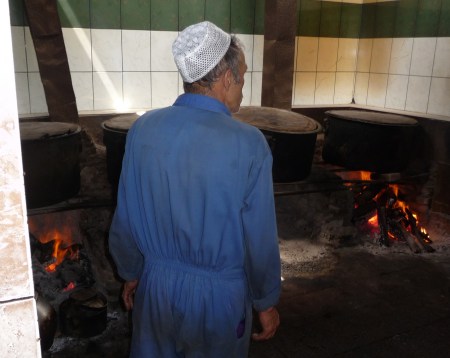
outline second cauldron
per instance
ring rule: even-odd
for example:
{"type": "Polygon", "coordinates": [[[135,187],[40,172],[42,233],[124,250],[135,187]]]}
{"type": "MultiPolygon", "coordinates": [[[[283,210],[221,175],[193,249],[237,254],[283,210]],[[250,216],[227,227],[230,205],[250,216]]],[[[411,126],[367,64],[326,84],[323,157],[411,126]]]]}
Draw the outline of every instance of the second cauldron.
{"type": "Polygon", "coordinates": [[[322,129],[319,123],[309,117],[287,110],[268,107],[244,106],[238,112],[233,115],[236,119],[254,126],[258,128],[264,135],[271,149],[273,158],[273,167],[272,174],[274,183],[283,183],[299,181],[305,179],[310,174],[314,153],[317,135],[322,129]]]}
{"type": "Polygon", "coordinates": [[[414,118],[388,113],[364,111],[360,110],[332,110],[325,113],[324,126],[324,139],[322,155],[325,162],[344,167],[348,169],[386,173],[402,172],[407,168],[413,151],[414,134],[419,124],[414,118]]]}

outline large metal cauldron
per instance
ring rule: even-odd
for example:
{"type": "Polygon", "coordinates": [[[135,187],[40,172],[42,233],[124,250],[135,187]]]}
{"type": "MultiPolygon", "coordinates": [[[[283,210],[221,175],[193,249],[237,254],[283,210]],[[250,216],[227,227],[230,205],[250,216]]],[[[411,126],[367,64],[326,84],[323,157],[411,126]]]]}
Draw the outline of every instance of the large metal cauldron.
{"type": "Polygon", "coordinates": [[[273,167],[272,174],[274,183],[293,182],[303,180],[310,174],[317,135],[321,130],[320,124],[308,117],[294,112],[275,108],[250,106],[242,107],[234,116],[236,119],[254,126],[261,130],[267,140],[272,152],[273,160],[273,167]]]}
{"type": "Polygon", "coordinates": [[[51,205],[68,199],[76,195],[80,188],[80,162],[79,158],[81,149],[81,128],[75,124],[56,122],[25,122],[19,124],[20,130],[26,199],[27,208],[36,208],[51,205]]]}
{"type": "Polygon", "coordinates": [[[324,161],[336,165],[342,166],[348,169],[370,171],[381,173],[403,172],[408,166],[411,156],[415,131],[418,126],[418,122],[412,118],[393,114],[355,110],[332,110],[326,112],[326,117],[324,121],[324,130],[325,134],[322,155],[324,161]]]}
{"type": "Polygon", "coordinates": [[[120,115],[107,120],[102,123],[103,135],[103,143],[105,144],[107,151],[107,172],[108,180],[112,186],[114,197],[116,194],[122,166],[122,161],[125,150],[126,138],[128,131],[132,125],[139,116],[136,114],[126,114],[120,115]]]}

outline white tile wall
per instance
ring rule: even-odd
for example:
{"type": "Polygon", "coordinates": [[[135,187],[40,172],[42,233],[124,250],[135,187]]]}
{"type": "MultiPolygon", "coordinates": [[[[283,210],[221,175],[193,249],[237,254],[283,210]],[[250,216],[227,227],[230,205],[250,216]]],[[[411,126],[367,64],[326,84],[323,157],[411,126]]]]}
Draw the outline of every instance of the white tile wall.
{"type": "Polygon", "coordinates": [[[31,109],[30,104],[28,75],[27,73],[21,73],[15,72],[16,92],[17,104],[19,113],[31,113],[31,109]]]}
{"type": "Polygon", "coordinates": [[[25,26],[25,48],[26,52],[27,68],[29,72],[37,72],[39,71],[34,45],[29,28],[25,26]]]}
{"type": "Polygon", "coordinates": [[[315,103],[315,95],[314,97],[315,92],[316,72],[296,72],[294,79],[293,105],[310,105],[315,103]]]}
{"type": "Polygon", "coordinates": [[[179,84],[178,85],[179,77],[178,72],[152,72],[151,75],[152,101],[152,107],[157,108],[172,105],[176,98],[178,94],[179,84]]]}
{"type": "Polygon", "coordinates": [[[337,66],[337,62],[338,46],[339,42],[337,38],[319,38],[318,52],[317,67],[317,71],[336,71],[337,66]]]}
{"type": "Polygon", "coordinates": [[[124,30],[122,32],[123,69],[123,71],[145,71],[149,72],[151,70],[150,61],[150,55],[151,51],[150,42],[150,31],[124,30]]]}
{"type": "Polygon", "coordinates": [[[359,42],[358,46],[357,69],[358,72],[369,72],[370,70],[370,64],[372,56],[373,39],[360,39],[359,42]]]}
{"type": "Polygon", "coordinates": [[[27,72],[27,65],[25,45],[25,38],[24,27],[12,26],[11,29],[11,33],[13,50],[14,66],[15,72],[27,72]]]}
{"type": "Polygon", "coordinates": [[[408,75],[410,71],[413,43],[413,39],[409,38],[394,38],[392,44],[392,48],[389,69],[389,73],[399,75],[408,75]]]}
{"type": "Polygon", "coordinates": [[[448,115],[450,112],[450,78],[443,78],[433,77],[431,81],[430,93],[428,105],[428,113],[438,115],[448,115]]]}
{"type": "Polygon", "coordinates": [[[348,104],[352,102],[353,97],[354,93],[354,89],[355,73],[353,72],[336,72],[336,79],[334,95],[334,104],[348,104]]]}
{"type": "Polygon", "coordinates": [[[262,86],[262,72],[255,72],[255,71],[251,73],[252,89],[251,96],[251,100],[250,104],[254,106],[257,106],[261,104],[262,86]]]}
{"type": "Polygon", "coordinates": [[[177,71],[176,65],[173,59],[171,48],[172,44],[178,35],[178,32],[169,32],[171,31],[161,32],[151,31],[151,70],[156,72],[159,71],[177,71]]]}
{"type": "Polygon", "coordinates": [[[407,91],[408,83],[408,76],[402,75],[389,75],[387,89],[386,98],[386,102],[385,107],[387,108],[399,110],[404,110],[406,102],[407,91]]]}
{"type": "MultiPolygon", "coordinates": [[[[353,98],[356,104],[385,107],[392,109],[450,116],[447,100],[450,96],[450,88],[447,81],[450,76],[450,38],[339,39],[335,38],[297,37],[294,73],[293,106],[344,104],[351,103],[353,98]]],[[[63,30],[78,110],[83,111],[133,109],[159,107],[172,104],[176,97],[183,92],[182,83],[171,54],[171,45],[179,32],[119,30],[69,29],[63,30]]],[[[33,44],[28,28],[13,26],[12,31],[18,105],[20,114],[33,113],[45,113],[47,108],[33,44]]],[[[261,97],[264,39],[264,35],[241,35],[237,37],[244,43],[248,71],[245,80],[243,105],[260,105],[261,97]]]]}
{"type": "Polygon", "coordinates": [[[123,72],[123,93],[124,103],[127,108],[134,109],[147,109],[151,108],[151,79],[150,72],[123,72]]]}
{"type": "Polygon", "coordinates": [[[90,111],[94,110],[93,81],[93,72],[72,72],[71,75],[74,92],[76,99],[78,111],[90,111]]]}
{"type": "Polygon", "coordinates": [[[431,77],[409,76],[408,88],[407,93],[406,105],[405,110],[415,112],[427,113],[427,110],[429,95],[431,81],[431,77]]]}
{"type": "Polygon", "coordinates": [[[369,73],[363,72],[358,72],[357,74],[356,72],[355,84],[354,97],[355,103],[366,105],[367,103],[367,99],[369,83],[369,73]]]}
{"type": "Polygon", "coordinates": [[[369,73],[369,84],[367,98],[367,105],[372,106],[379,107],[383,107],[385,106],[387,86],[388,74],[369,73]]]}
{"type": "Polygon", "coordinates": [[[253,55],[253,61],[252,70],[254,71],[258,71],[262,72],[263,68],[263,63],[264,41],[264,36],[262,35],[256,35],[254,36],[253,55]]]}
{"type": "Polygon", "coordinates": [[[436,38],[414,38],[413,43],[412,57],[411,64],[410,75],[423,76],[431,76],[432,72],[435,51],[436,49],[436,38]]]}
{"type": "Polygon", "coordinates": [[[296,67],[296,71],[309,72],[316,71],[317,69],[318,50],[319,44],[319,39],[314,37],[297,37],[297,48],[296,67]]]}
{"type": "Polygon", "coordinates": [[[356,64],[358,45],[358,39],[346,39],[342,38],[338,40],[338,45],[337,68],[337,72],[344,71],[356,71],[356,64]]]}
{"type": "Polygon", "coordinates": [[[433,68],[432,75],[434,77],[450,77],[450,38],[438,38],[436,44],[436,51],[433,68]]]}
{"type": "Polygon", "coordinates": [[[250,72],[247,72],[244,76],[244,77],[243,98],[241,104],[243,106],[247,106],[251,104],[252,83],[252,77],[250,72]]]}
{"type": "Polygon", "coordinates": [[[92,43],[92,58],[93,68],[95,72],[122,71],[122,57],[121,34],[121,30],[91,29],[92,43]]]}
{"type": "Polygon", "coordinates": [[[328,104],[333,103],[334,95],[335,80],[336,72],[317,72],[316,80],[315,93],[315,104],[328,104]]]}
{"type": "Polygon", "coordinates": [[[94,106],[94,110],[114,110],[123,108],[122,78],[122,72],[93,72],[93,90],[94,106]]]}
{"type": "Polygon", "coordinates": [[[28,75],[29,86],[30,98],[30,109],[31,113],[47,113],[48,111],[45,95],[42,82],[40,76],[39,72],[29,72],[28,75]]]}
{"type": "Polygon", "coordinates": [[[380,73],[387,74],[389,70],[389,64],[391,56],[392,39],[386,39],[374,39],[373,42],[371,57],[370,66],[370,72],[375,73],[380,73]]]}
{"type": "Polygon", "coordinates": [[[252,35],[245,35],[239,34],[235,36],[239,39],[243,46],[244,50],[244,54],[246,62],[248,69],[249,72],[253,70],[253,61],[254,41],[254,36],[252,35]]]}
{"type": "Polygon", "coordinates": [[[92,58],[91,54],[92,48],[91,33],[89,29],[75,28],[65,28],[61,30],[63,30],[64,43],[65,43],[67,56],[68,57],[69,67],[72,72],[83,71],[92,71],[92,58]]]}

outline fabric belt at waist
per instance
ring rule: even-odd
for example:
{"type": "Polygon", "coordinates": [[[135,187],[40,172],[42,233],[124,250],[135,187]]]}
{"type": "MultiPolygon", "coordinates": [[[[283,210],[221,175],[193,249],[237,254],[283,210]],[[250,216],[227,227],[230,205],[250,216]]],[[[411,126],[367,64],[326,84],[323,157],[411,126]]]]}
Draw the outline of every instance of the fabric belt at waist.
{"type": "Polygon", "coordinates": [[[196,266],[173,260],[157,258],[147,259],[145,266],[147,270],[153,267],[158,268],[156,267],[163,268],[169,270],[177,270],[181,271],[185,273],[190,273],[196,275],[210,278],[226,280],[233,280],[242,279],[246,278],[244,270],[239,268],[217,271],[210,269],[206,267],[202,267],[196,266]]]}

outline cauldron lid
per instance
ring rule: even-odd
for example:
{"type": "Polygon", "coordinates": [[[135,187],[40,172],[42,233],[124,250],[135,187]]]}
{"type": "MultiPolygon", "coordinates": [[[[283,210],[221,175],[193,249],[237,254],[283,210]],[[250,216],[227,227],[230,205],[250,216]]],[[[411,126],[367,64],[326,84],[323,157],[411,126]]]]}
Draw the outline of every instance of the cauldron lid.
{"type": "Polygon", "coordinates": [[[358,110],[331,110],[324,113],[329,117],[333,117],[341,119],[350,120],[368,123],[383,125],[395,125],[399,126],[412,125],[417,125],[418,122],[414,119],[410,117],[388,113],[374,112],[358,110]]]}
{"type": "Polygon", "coordinates": [[[108,129],[110,129],[123,132],[127,132],[139,116],[138,114],[134,113],[130,114],[127,114],[116,116],[103,122],[103,126],[108,129]]]}
{"type": "Polygon", "coordinates": [[[312,119],[306,116],[287,110],[268,107],[246,106],[240,108],[239,112],[232,114],[238,120],[254,126],[262,130],[284,133],[290,133],[294,134],[316,132],[320,130],[320,125],[312,119]]]}
{"type": "Polygon", "coordinates": [[[32,140],[42,140],[49,139],[71,135],[81,131],[81,129],[79,125],[71,123],[59,122],[19,122],[20,134],[21,140],[25,141],[32,140]]]}

